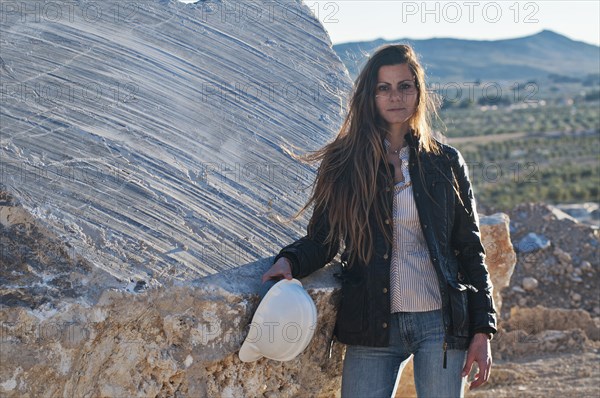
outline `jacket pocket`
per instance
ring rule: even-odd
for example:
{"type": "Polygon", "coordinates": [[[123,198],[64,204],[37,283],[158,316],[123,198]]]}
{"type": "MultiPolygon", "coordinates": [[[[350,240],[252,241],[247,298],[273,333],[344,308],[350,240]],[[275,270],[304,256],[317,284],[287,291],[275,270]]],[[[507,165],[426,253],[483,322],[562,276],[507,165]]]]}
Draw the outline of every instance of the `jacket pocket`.
{"type": "Polygon", "coordinates": [[[366,317],[365,319],[366,300],[365,281],[352,281],[345,278],[342,282],[342,295],[340,305],[337,316],[337,327],[340,332],[357,333],[366,330],[366,317]]]}
{"type": "Polygon", "coordinates": [[[448,282],[450,287],[449,292],[450,303],[452,319],[452,325],[453,335],[467,337],[469,336],[469,322],[468,299],[468,286],[457,282],[448,282]]]}

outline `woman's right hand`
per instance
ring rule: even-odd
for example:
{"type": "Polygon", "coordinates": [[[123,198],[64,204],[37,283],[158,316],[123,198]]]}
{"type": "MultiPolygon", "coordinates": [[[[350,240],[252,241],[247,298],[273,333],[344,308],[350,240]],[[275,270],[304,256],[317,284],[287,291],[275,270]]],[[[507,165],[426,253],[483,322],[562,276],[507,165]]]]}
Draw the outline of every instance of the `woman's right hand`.
{"type": "Polygon", "coordinates": [[[280,257],[262,277],[262,284],[268,280],[272,279],[279,280],[284,278],[289,280],[293,279],[291,269],[291,265],[288,259],[284,257],[280,257]]]}

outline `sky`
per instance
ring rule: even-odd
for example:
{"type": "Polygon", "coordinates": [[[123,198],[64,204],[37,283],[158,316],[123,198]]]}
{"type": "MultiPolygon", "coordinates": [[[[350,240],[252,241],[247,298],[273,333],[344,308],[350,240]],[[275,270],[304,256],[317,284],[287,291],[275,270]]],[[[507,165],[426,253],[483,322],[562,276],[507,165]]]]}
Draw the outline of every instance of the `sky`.
{"type": "Polygon", "coordinates": [[[406,38],[413,39],[425,39],[437,37],[446,37],[479,40],[498,40],[532,35],[544,29],[548,29],[574,40],[600,45],[600,0],[580,1],[410,1],[392,0],[384,1],[364,0],[304,1],[323,24],[334,44],[353,41],[367,41],[379,38],[389,40],[406,38]]]}

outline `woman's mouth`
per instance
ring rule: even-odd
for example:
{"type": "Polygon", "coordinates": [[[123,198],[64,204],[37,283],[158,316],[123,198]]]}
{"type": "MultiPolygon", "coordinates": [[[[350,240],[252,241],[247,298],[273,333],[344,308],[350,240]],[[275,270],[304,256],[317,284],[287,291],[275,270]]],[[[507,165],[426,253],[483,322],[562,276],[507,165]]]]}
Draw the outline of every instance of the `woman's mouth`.
{"type": "Polygon", "coordinates": [[[406,109],[404,108],[396,108],[392,109],[388,109],[388,111],[401,111],[406,109]]]}

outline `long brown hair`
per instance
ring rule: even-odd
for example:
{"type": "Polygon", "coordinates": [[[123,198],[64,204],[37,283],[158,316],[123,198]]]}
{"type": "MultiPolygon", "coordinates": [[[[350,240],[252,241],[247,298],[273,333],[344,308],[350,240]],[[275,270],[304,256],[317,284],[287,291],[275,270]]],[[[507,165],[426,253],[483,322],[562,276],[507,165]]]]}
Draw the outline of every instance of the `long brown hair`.
{"type": "MultiPolygon", "coordinates": [[[[416,110],[408,121],[409,127],[419,139],[418,153],[423,151],[439,153],[441,149],[432,135],[431,122],[437,111],[440,102],[438,97],[428,92],[425,80],[425,73],[414,51],[408,44],[392,44],[379,47],[368,60],[355,81],[346,117],[335,139],[321,148],[302,156],[295,155],[286,148],[282,148],[294,158],[304,163],[313,163],[321,160],[309,200],[292,219],[299,217],[312,203],[316,209],[326,209],[330,228],[326,242],[331,242],[337,239],[349,239],[350,265],[356,257],[366,265],[373,254],[373,232],[370,227],[369,216],[372,211],[381,230],[385,231],[386,239],[391,242],[392,238],[384,224],[389,212],[378,198],[382,187],[377,186],[377,175],[380,164],[384,160],[389,177],[391,173],[387,165],[383,140],[387,133],[387,124],[378,114],[375,103],[375,92],[379,68],[386,65],[407,64],[415,78],[416,85],[418,89],[416,110]]],[[[314,214],[308,229],[309,236],[314,233],[313,228],[316,221],[314,214]]]]}

